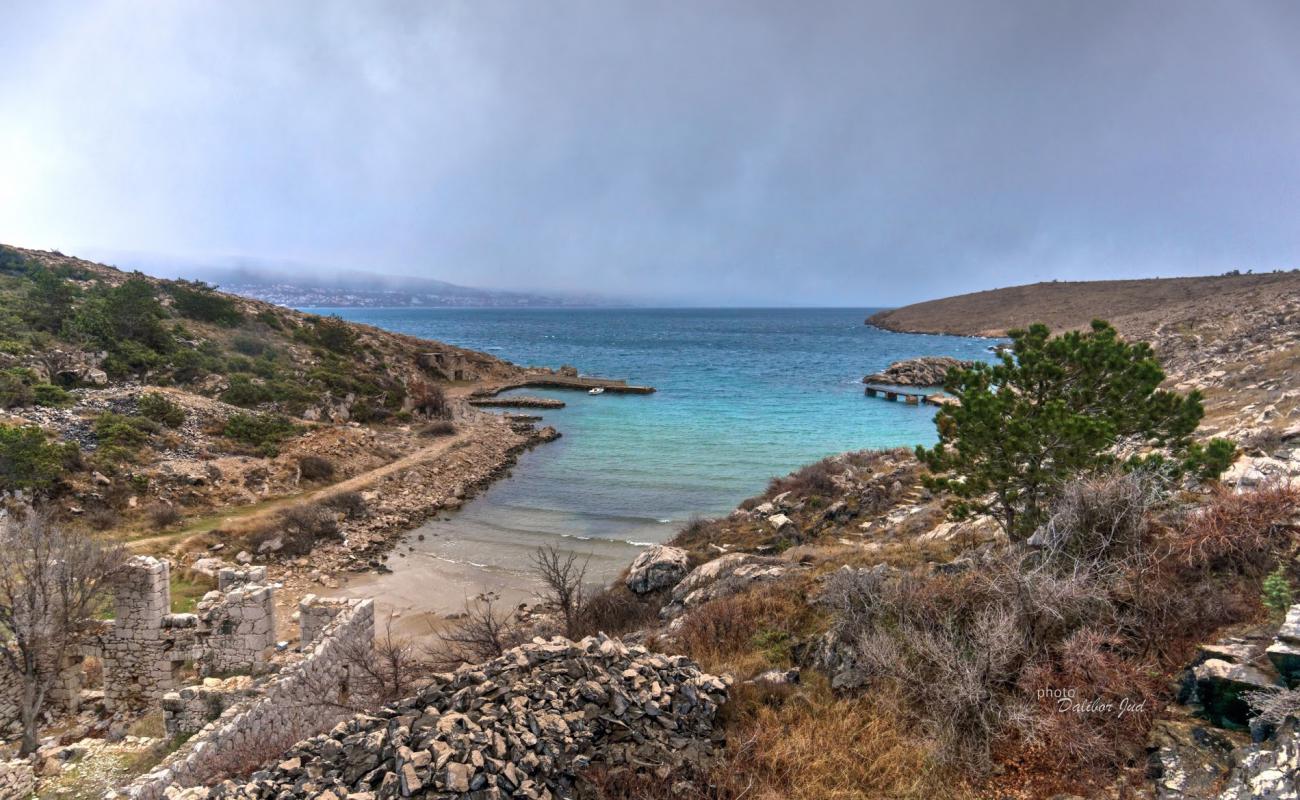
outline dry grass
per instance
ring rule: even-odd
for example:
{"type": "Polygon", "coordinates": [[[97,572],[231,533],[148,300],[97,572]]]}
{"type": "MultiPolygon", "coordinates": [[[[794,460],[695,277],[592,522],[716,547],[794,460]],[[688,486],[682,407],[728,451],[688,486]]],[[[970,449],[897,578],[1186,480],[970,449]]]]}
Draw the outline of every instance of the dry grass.
{"type": "Polygon", "coordinates": [[[821,628],[821,613],[806,602],[807,583],[798,577],[757,586],[743,593],[710,602],[693,610],[675,635],[675,642],[680,651],[694,659],[710,672],[728,672],[741,677],[747,677],[770,667],[789,666],[792,662],[792,649],[797,642],[821,628]]]}
{"type": "Polygon", "coordinates": [[[866,800],[920,798],[938,799],[969,796],[960,785],[935,767],[925,742],[899,726],[889,708],[873,706],[867,699],[836,699],[822,680],[786,692],[747,686],[737,686],[726,708],[728,742],[715,765],[676,772],[670,780],[654,780],[644,775],[596,768],[586,775],[588,795],[598,800],[866,800]]]}
{"type": "Polygon", "coordinates": [[[724,764],[713,774],[723,797],[765,800],[864,800],[880,798],[934,798],[958,796],[960,792],[935,765],[927,742],[899,725],[900,718],[887,707],[872,705],[867,699],[835,699],[824,682],[806,686],[777,703],[764,702],[740,692],[733,702],[742,717],[731,724],[731,743],[724,764]]]}
{"type": "Polygon", "coordinates": [[[1175,557],[1187,567],[1205,572],[1226,572],[1258,577],[1267,572],[1273,560],[1274,551],[1293,537],[1294,527],[1291,522],[1300,507],[1300,490],[1277,485],[1238,495],[1220,485],[1214,489],[1209,501],[1189,516],[1172,543],[1175,557]]]}

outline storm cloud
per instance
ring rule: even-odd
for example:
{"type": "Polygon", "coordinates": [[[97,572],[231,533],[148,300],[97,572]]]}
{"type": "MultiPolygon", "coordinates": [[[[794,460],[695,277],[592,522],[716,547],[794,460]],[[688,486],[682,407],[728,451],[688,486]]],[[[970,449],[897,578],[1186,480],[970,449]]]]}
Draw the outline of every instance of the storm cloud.
{"type": "Polygon", "coordinates": [[[828,2],[593,0],[360,3],[344,0],[297,2],[4,2],[0,14],[0,241],[81,253],[148,252],[197,259],[245,256],[430,277],[483,287],[602,293],[644,302],[882,305],[1038,280],[1190,274],[1300,267],[1300,4],[1288,1],[828,2]]]}

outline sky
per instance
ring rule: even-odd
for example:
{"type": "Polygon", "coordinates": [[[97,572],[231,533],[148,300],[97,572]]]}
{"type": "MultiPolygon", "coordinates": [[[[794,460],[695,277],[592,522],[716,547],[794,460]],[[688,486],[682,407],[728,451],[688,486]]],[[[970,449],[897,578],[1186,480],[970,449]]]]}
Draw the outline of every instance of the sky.
{"type": "Polygon", "coordinates": [[[533,0],[76,2],[0,0],[0,242],[106,257],[151,254],[189,263],[243,258],[421,276],[488,288],[595,293],[646,303],[883,306],[1039,280],[1161,276],[1300,268],[1300,3],[1287,0],[998,1],[533,0]]]}

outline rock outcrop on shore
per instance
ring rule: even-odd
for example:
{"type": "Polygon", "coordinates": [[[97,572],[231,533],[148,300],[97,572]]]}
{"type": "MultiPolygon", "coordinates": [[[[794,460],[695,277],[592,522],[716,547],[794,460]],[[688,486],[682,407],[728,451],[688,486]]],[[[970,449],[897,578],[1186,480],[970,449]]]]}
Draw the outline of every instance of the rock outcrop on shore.
{"type": "Polygon", "coordinates": [[[942,385],[949,370],[968,367],[971,362],[944,356],[927,356],[895,362],[885,370],[864,377],[863,382],[904,386],[929,387],[942,385]]]}
{"type": "Polygon", "coordinates": [[[660,780],[687,762],[703,762],[712,752],[716,713],[729,694],[726,680],[703,673],[686,657],[662,655],[600,635],[573,642],[566,639],[534,640],[488,662],[440,675],[415,697],[345,721],[329,733],[300,743],[273,767],[254,773],[246,784],[227,781],[213,787],[188,789],[178,795],[185,800],[276,800],[402,797],[475,798],[506,797],[537,798],[573,797],[576,777],[589,766],[644,772],[647,780],[660,780]]]}

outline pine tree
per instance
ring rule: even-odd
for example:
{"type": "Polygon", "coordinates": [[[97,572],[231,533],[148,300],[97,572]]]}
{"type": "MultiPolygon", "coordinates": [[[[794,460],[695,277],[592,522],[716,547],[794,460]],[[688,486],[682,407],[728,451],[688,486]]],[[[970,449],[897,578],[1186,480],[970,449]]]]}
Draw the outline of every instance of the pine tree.
{"type": "Polygon", "coordinates": [[[944,406],[935,417],[940,441],[934,448],[917,447],[917,454],[932,472],[930,487],[949,491],[959,499],[952,511],[957,519],[975,513],[990,513],[1013,539],[1026,539],[1041,523],[1060,486],[1070,478],[1119,464],[1119,451],[1145,454],[1131,457],[1129,466],[1159,467],[1168,472],[1217,473],[1226,467],[1234,448],[1228,442],[1215,442],[1209,447],[1194,447],[1191,438],[1204,413],[1199,392],[1180,394],[1158,389],[1165,376],[1148,343],[1126,343],[1107,322],[1094,321],[1089,331],[1073,331],[1053,337],[1046,326],[1039,324],[1009,333],[1013,343],[995,364],[980,363],[950,372],[945,387],[960,403],[944,406]]]}

